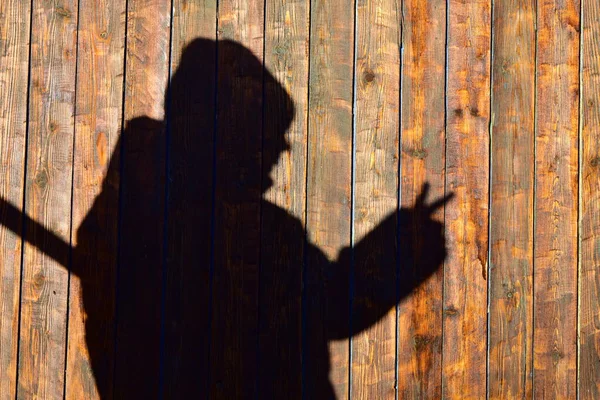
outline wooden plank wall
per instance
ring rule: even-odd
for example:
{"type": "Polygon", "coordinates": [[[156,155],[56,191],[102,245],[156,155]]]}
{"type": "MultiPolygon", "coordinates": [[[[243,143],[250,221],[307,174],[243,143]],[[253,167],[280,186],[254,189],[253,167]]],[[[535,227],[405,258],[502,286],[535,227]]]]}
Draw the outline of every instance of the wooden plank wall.
{"type": "Polygon", "coordinates": [[[0,8],[0,399],[224,398],[455,399],[507,398],[596,399],[600,397],[600,6],[599,0],[430,0],[132,0],[6,1],[0,8]]]}

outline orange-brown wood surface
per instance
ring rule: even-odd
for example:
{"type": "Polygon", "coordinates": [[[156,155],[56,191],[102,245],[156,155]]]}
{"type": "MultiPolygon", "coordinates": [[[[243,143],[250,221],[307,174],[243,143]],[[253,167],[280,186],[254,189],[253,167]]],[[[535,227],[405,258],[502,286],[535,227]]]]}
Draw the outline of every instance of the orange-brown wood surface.
{"type": "MultiPolygon", "coordinates": [[[[368,1],[357,4],[357,48],[355,74],[355,140],[354,145],[355,159],[354,198],[353,207],[354,243],[358,243],[374,229],[389,214],[398,209],[398,173],[400,77],[400,57],[401,35],[398,23],[401,13],[398,3],[393,1],[368,1]]],[[[395,399],[396,361],[396,307],[386,311],[383,305],[369,303],[373,294],[355,291],[352,301],[354,309],[366,306],[380,308],[379,313],[386,313],[375,325],[352,338],[352,396],[363,399],[395,399]]],[[[368,264],[373,252],[378,252],[377,243],[369,243],[368,247],[355,254],[355,270],[365,270],[366,279],[385,279],[391,289],[395,290],[396,270],[381,273],[368,264]]],[[[397,254],[388,254],[393,266],[397,266],[397,254]]],[[[355,273],[356,279],[364,279],[361,274],[355,273]]],[[[398,228],[394,220],[394,232],[398,228]]]]}
{"type": "Polygon", "coordinates": [[[352,2],[315,0],[139,0],[42,2],[6,0],[0,6],[0,399],[236,398],[465,399],[597,399],[600,395],[600,261],[599,5],[597,0],[483,0],[471,1],[357,0],[352,2]]]}
{"type": "Polygon", "coordinates": [[[536,13],[534,1],[495,1],[493,12],[493,71],[491,137],[491,190],[489,304],[489,397],[494,399],[515,398],[532,398],[533,281],[533,206],[535,65],[535,19],[536,13]]]}
{"type": "Polygon", "coordinates": [[[600,306],[600,233],[600,64],[600,3],[592,1],[582,1],[583,16],[582,25],[582,68],[581,107],[582,111],[580,125],[581,129],[580,144],[580,217],[579,312],[579,393],[580,399],[590,400],[600,398],[600,306]]]}
{"type": "MultiPolygon", "coordinates": [[[[28,130],[25,193],[25,212],[35,220],[39,221],[46,227],[46,231],[26,224],[23,234],[28,241],[45,242],[52,233],[69,243],[71,235],[70,226],[71,212],[74,120],[75,102],[75,76],[77,55],[76,34],[78,13],[77,2],[68,1],[61,4],[32,2],[32,31],[30,45],[30,66],[28,130]]],[[[17,398],[62,398],[64,393],[64,378],[66,342],[68,290],[68,271],[62,266],[67,265],[70,254],[66,246],[56,250],[54,259],[31,244],[26,244],[23,257],[17,398]]]]}
{"type": "MultiPolygon", "coordinates": [[[[322,297],[339,290],[345,297],[351,288],[347,287],[332,288],[336,283],[329,282],[326,278],[332,267],[327,261],[334,261],[339,249],[350,244],[351,239],[353,106],[354,24],[354,2],[334,2],[317,0],[311,3],[311,12],[309,88],[309,115],[307,187],[307,216],[306,225],[308,240],[322,250],[324,257],[307,254],[307,264],[311,270],[307,280],[307,302],[326,303],[322,297]],[[323,291],[314,291],[310,288],[324,286],[323,291]]],[[[340,317],[337,329],[350,331],[349,321],[350,307],[348,302],[345,315],[343,307],[335,311],[324,306],[320,312],[310,313],[305,334],[314,336],[307,351],[307,368],[316,372],[310,375],[305,385],[307,398],[313,398],[328,390],[321,381],[312,380],[313,375],[329,375],[331,385],[337,399],[348,396],[350,360],[348,341],[344,339],[327,343],[329,358],[320,345],[331,333],[322,328],[328,319],[340,317]]],[[[350,269],[349,260],[345,260],[340,268],[350,269]]]]}
{"type": "Polygon", "coordinates": [[[308,114],[308,74],[309,64],[307,55],[310,4],[308,0],[289,1],[280,0],[266,2],[265,19],[265,41],[264,66],[276,80],[265,79],[264,95],[263,164],[263,196],[265,205],[271,204],[276,207],[263,207],[261,218],[261,264],[259,300],[259,308],[263,317],[259,326],[258,367],[262,372],[258,377],[258,397],[302,399],[302,285],[304,274],[301,262],[305,256],[303,227],[306,220],[306,189],[308,114]],[[279,119],[269,117],[285,115],[293,108],[294,116],[286,134],[288,151],[281,152],[269,143],[276,143],[282,134],[279,119]],[[294,226],[277,229],[270,228],[280,224],[277,210],[281,210],[296,220],[294,226]],[[279,84],[292,96],[287,99],[275,90],[279,84]],[[275,166],[267,165],[267,159],[279,161],[275,166]],[[272,349],[281,347],[281,353],[272,349]]]}
{"type": "MultiPolygon", "coordinates": [[[[23,207],[25,156],[27,121],[29,54],[31,4],[16,0],[0,3],[0,14],[4,16],[0,22],[0,99],[3,109],[0,115],[0,195],[19,209],[23,207]]],[[[13,232],[4,226],[0,226],[0,308],[1,312],[0,327],[0,399],[14,399],[16,392],[17,361],[19,322],[19,309],[22,247],[22,218],[15,219],[17,231],[13,232]]],[[[5,219],[7,215],[4,207],[0,207],[0,218],[5,219]]]]}
{"type": "MultiPolygon", "coordinates": [[[[403,2],[402,49],[402,58],[400,174],[401,207],[413,207],[424,183],[430,184],[430,197],[437,198],[444,196],[445,189],[445,76],[446,5],[443,1],[430,3],[409,0],[403,2]]],[[[398,398],[439,398],[442,394],[442,339],[443,273],[441,268],[427,280],[409,297],[400,304],[398,322],[398,398]]],[[[407,259],[402,256],[412,250],[426,253],[428,244],[426,240],[411,237],[408,233],[410,221],[400,221],[399,261],[401,270],[409,270],[417,276],[421,266],[418,259],[407,259]]],[[[439,222],[445,221],[443,207],[432,216],[439,222]]]]}
{"type": "Polygon", "coordinates": [[[91,363],[98,354],[89,354],[94,349],[88,348],[87,343],[93,341],[101,344],[105,352],[114,355],[114,331],[118,225],[116,217],[97,220],[99,230],[91,231],[83,223],[92,208],[109,216],[118,206],[118,170],[108,168],[118,141],[122,124],[122,114],[125,22],[121,15],[125,12],[125,3],[115,4],[115,8],[107,8],[101,1],[82,1],[79,6],[87,11],[80,15],[78,37],[77,82],[74,154],[73,190],[72,244],[75,248],[72,257],[69,297],[69,309],[66,368],[66,399],[94,399],[101,395],[112,396],[114,362],[107,356],[100,365],[91,363]],[[95,380],[93,368],[101,368],[106,372],[101,379],[95,380]],[[84,296],[100,300],[85,305],[80,299],[84,296]],[[110,182],[110,186],[102,186],[104,179],[110,182]]]}
{"type": "Polygon", "coordinates": [[[487,307],[488,245],[490,80],[490,34],[491,4],[488,0],[466,1],[451,2],[448,11],[448,77],[446,99],[446,191],[455,194],[455,199],[445,207],[446,246],[451,249],[444,265],[443,360],[442,372],[443,397],[457,399],[480,399],[486,396],[486,357],[487,307]]]}
{"type": "Polygon", "coordinates": [[[544,1],[537,3],[537,64],[535,156],[534,263],[534,325],[533,350],[534,396],[544,398],[574,398],[577,392],[576,370],[577,352],[577,286],[578,252],[577,243],[578,221],[578,178],[579,162],[578,158],[579,82],[579,6],[577,1],[560,2],[544,1]]]}

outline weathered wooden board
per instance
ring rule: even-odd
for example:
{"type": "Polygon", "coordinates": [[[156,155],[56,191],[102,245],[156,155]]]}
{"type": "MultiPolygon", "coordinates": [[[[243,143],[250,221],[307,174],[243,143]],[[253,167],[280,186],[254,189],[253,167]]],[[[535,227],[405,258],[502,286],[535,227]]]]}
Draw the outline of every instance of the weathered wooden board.
{"type": "Polygon", "coordinates": [[[581,160],[580,171],[580,237],[579,314],[579,336],[580,340],[579,359],[579,398],[588,400],[600,398],[600,228],[600,60],[600,2],[584,0],[582,4],[582,68],[581,107],[582,111],[580,125],[582,129],[580,141],[581,160]]]}
{"type": "Polygon", "coordinates": [[[167,107],[168,124],[167,129],[168,146],[167,167],[168,180],[167,193],[167,250],[165,299],[164,398],[200,398],[207,393],[208,382],[210,271],[214,158],[216,61],[216,1],[175,1],[173,7],[173,22],[171,46],[171,74],[167,107]]]}
{"type": "Polygon", "coordinates": [[[536,13],[534,1],[494,1],[493,40],[494,55],[492,98],[491,145],[490,291],[489,340],[489,397],[494,399],[532,398],[533,285],[533,211],[535,63],[535,29],[536,13]]]}
{"type": "Polygon", "coordinates": [[[487,344],[485,340],[487,329],[488,222],[489,182],[490,65],[491,4],[489,0],[451,2],[448,11],[448,26],[446,116],[446,191],[455,194],[455,199],[445,207],[446,245],[449,251],[444,267],[443,360],[442,368],[443,398],[466,399],[478,399],[486,397],[486,370],[487,344]]]}
{"type": "Polygon", "coordinates": [[[309,108],[309,136],[307,182],[307,223],[308,241],[319,249],[307,253],[306,290],[305,296],[308,309],[306,320],[307,347],[304,352],[306,359],[305,369],[309,374],[305,379],[306,398],[325,397],[332,392],[339,398],[348,397],[349,355],[349,345],[347,339],[331,340],[334,328],[347,336],[350,332],[349,321],[350,305],[347,301],[349,291],[347,273],[350,267],[348,259],[343,265],[332,264],[341,248],[350,244],[351,226],[352,138],[353,133],[352,110],[354,39],[354,2],[313,1],[311,5],[309,108]],[[325,279],[328,274],[333,275],[334,279],[325,279]],[[331,326],[331,320],[336,320],[335,327],[331,326]]]}
{"type": "Polygon", "coordinates": [[[120,172],[119,229],[119,254],[117,280],[116,334],[114,398],[153,398],[162,390],[161,368],[161,330],[163,300],[165,241],[165,202],[166,144],[164,114],[165,90],[168,82],[170,30],[170,2],[143,0],[129,0],[127,4],[126,51],[125,60],[124,115],[125,128],[121,135],[120,158],[113,161],[120,172]]]}
{"type": "MultiPolygon", "coordinates": [[[[430,184],[429,199],[443,197],[445,193],[445,125],[444,121],[446,13],[446,4],[442,2],[427,3],[416,0],[405,0],[403,4],[402,34],[401,143],[401,206],[406,209],[413,207],[425,183],[430,184]]],[[[398,398],[441,398],[443,271],[441,267],[400,304],[398,322],[398,398]]],[[[419,225],[414,225],[412,220],[400,220],[400,272],[408,276],[419,276],[421,265],[418,258],[404,258],[404,254],[426,254],[429,250],[427,241],[419,239],[428,233],[421,231],[419,225]]],[[[434,213],[433,218],[442,224],[444,219],[444,211],[442,207],[434,213]]]]}
{"type": "Polygon", "coordinates": [[[352,301],[354,314],[359,314],[361,309],[384,317],[362,333],[353,332],[352,345],[352,379],[351,384],[352,398],[363,399],[394,399],[396,392],[396,307],[387,310],[387,304],[372,301],[378,294],[373,292],[381,289],[380,280],[390,292],[395,293],[397,257],[396,249],[380,249],[381,238],[373,239],[368,235],[390,212],[394,215],[389,234],[394,242],[397,236],[397,219],[394,212],[398,209],[398,190],[400,94],[400,59],[401,37],[399,22],[401,11],[399,2],[384,0],[358,2],[357,19],[355,67],[355,140],[354,146],[355,158],[354,201],[353,206],[354,243],[359,243],[365,236],[369,238],[359,253],[354,254],[354,271],[355,281],[352,301]],[[388,259],[390,268],[386,263],[380,263],[380,257],[388,259]]]}
{"type": "MultiPolygon", "coordinates": [[[[23,198],[27,120],[30,22],[31,4],[16,0],[1,2],[0,7],[0,81],[0,102],[2,109],[0,116],[0,197],[22,210],[23,198]]],[[[0,224],[0,308],[1,312],[0,325],[0,400],[14,399],[16,391],[17,357],[19,334],[19,309],[22,251],[21,229],[22,223],[20,218],[14,221],[19,228],[14,232],[0,224]]],[[[0,206],[0,220],[10,218],[5,208],[0,206]]]]}
{"type": "Polygon", "coordinates": [[[37,249],[49,239],[51,231],[68,245],[70,238],[75,90],[77,7],[77,1],[67,1],[60,4],[40,2],[33,2],[31,46],[28,129],[25,212],[49,231],[42,230],[40,226],[27,226],[23,234],[30,243],[25,245],[22,282],[21,313],[17,398],[62,398],[64,390],[68,288],[68,274],[69,248],[65,245],[55,249],[46,248],[43,252],[37,249]]]}
{"type": "Polygon", "coordinates": [[[534,280],[534,327],[533,350],[534,396],[544,398],[574,398],[576,394],[577,326],[577,285],[578,173],[579,63],[579,2],[575,0],[561,2],[547,1],[537,2],[537,59],[535,173],[534,280]]]}
{"type": "Polygon", "coordinates": [[[214,267],[212,292],[209,397],[226,399],[256,396],[258,371],[257,366],[258,355],[257,344],[260,240],[261,177],[261,155],[263,124],[263,67],[264,1],[255,1],[232,0],[220,2],[218,10],[217,87],[216,121],[217,125],[215,164],[216,169],[215,196],[214,267]]]}
{"type": "Polygon", "coordinates": [[[306,0],[290,1],[266,1],[265,20],[265,63],[262,164],[264,201],[261,210],[261,254],[259,304],[260,315],[259,319],[258,398],[302,399],[302,291],[305,235],[304,231],[306,212],[306,189],[308,94],[308,36],[310,2],[306,0]]]}
{"type": "Polygon", "coordinates": [[[117,265],[119,158],[115,152],[122,127],[122,104],[123,94],[125,23],[123,16],[125,11],[125,2],[113,3],[113,7],[107,7],[103,1],[85,0],[80,2],[80,8],[85,11],[80,14],[78,36],[77,80],[75,132],[73,194],[72,239],[73,250],[70,281],[65,396],[70,399],[95,399],[112,397],[114,366],[115,297],[117,265]]]}

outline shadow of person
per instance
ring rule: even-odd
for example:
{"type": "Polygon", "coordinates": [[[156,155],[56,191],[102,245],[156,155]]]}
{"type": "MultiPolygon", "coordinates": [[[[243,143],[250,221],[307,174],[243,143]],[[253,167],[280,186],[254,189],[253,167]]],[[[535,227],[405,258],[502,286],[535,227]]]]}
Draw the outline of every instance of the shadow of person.
{"type": "MultiPolygon", "coordinates": [[[[427,185],[411,209],[399,209],[353,247],[342,250],[337,260],[331,263],[317,247],[308,242],[302,222],[262,196],[273,184],[270,174],[282,154],[291,148],[285,136],[294,115],[294,102],[279,83],[249,50],[234,42],[196,39],[186,47],[169,85],[165,102],[165,122],[142,117],[129,121],[111,158],[102,190],[76,233],[76,247],[72,247],[26,216],[24,238],[63,265],[81,280],[86,342],[98,392],[102,398],[146,399],[161,396],[168,398],[335,398],[330,379],[329,341],[353,336],[371,326],[441,266],[446,254],[442,225],[431,217],[451,196],[426,204],[427,185]]],[[[19,233],[23,216],[12,206],[2,200],[0,210],[3,224],[19,233]]]]}

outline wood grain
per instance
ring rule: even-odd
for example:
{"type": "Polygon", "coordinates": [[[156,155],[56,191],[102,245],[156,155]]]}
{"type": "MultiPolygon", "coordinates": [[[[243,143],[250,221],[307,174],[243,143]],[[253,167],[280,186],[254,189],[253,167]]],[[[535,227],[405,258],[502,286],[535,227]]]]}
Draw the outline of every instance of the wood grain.
{"type": "MultiPolygon", "coordinates": [[[[70,234],[74,120],[77,2],[68,1],[60,4],[35,2],[33,6],[30,71],[31,75],[29,124],[25,212],[65,242],[70,242],[70,234]]],[[[24,261],[22,283],[18,384],[17,398],[59,398],[63,397],[65,361],[68,282],[68,250],[66,246],[58,250],[59,254],[54,260],[28,243],[24,249],[24,261]]],[[[49,233],[33,227],[23,232],[27,239],[33,242],[43,242],[49,233]]]]}
{"type": "Polygon", "coordinates": [[[577,261],[578,185],[579,50],[579,1],[557,2],[546,0],[537,4],[537,88],[536,92],[537,116],[535,171],[534,288],[534,333],[533,346],[534,368],[534,396],[542,398],[574,398],[576,394],[577,326],[577,261]]]}
{"type": "Polygon", "coordinates": [[[535,1],[494,1],[493,40],[493,60],[491,167],[490,279],[489,350],[489,397],[495,399],[532,398],[533,285],[533,211],[535,63],[535,1]]]}
{"type": "MultiPolygon", "coordinates": [[[[356,88],[355,133],[354,232],[354,242],[357,243],[366,236],[389,214],[398,208],[398,186],[400,94],[400,60],[401,34],[399,25],[401,10],[398,2],[385,0],[359,1],[357,9],[357,47],[355,75],[356,88]]],[[[377,294],[356,292],[352,300],[354,310],[364,307],[373,313],[386,314],[375,325],[352,338],[352,398],[363,399],[395,399],[396,361],[396,307],[388,310],[381,304],[375,304],[369,300],[377,294]]],[[[397,258],[395,253],[384,255],[394,268],[380,277],[377,270],[369,270],[373,266],[368,262],[376,257],[378,242],[369,241],[361,254],[355,254],[355,275],[364,287],[376,287],[377,279],[386,279],[391,292],[395,291],[397,258]]],[[[394,230],[390,234],[395,238],[397,227],[394,220],[394,230]]]]}
{"type": "Polygon", "coordinates": [[[491,2],[487,0],[473,1],[468,0],[454,2],[449,6],[448,41],[448,75],[446,99],[447,142],[446,155],[446,192],[455,194],[455,199],[445,207],[446,245],[450,250],[444,266],[443,363],[442,367],[443,397],[453,399],[478,399],[486,396],[486,372],[487,294],[488,254],[489,151],[490,87],[491,2]]]}
{"type": "Polygon", "coordinates": [[[600,201],[599,64],[600,7],[597,0],[479,0],[475,1],[359,0],[349,2],[317,0],[123,0],[107,4],[98,0],[0,2],[0,252],[0,399],[198,398],[533,398],[600,398],[600,201]],[[430,188],[426,204],[453,192],[455,197],[426,221],[416,205],[426,182],[430,188]],[[445,238],[446,260],[423,275],[424,258],[437,252],[433,240],[445,238]]]}
{"type": "MultiPolygon", "coordinates": [[[[308,74],[309,60],[308,56],[309,34],[309,4],[307,0],[284,1],[280,0],[274,1],[269,0],[266,5],[264,65],[290,96],[293,101],[294,118],[285,136],[290,148],[279,160],[276,166],[270,171],[264,171],[272,175],[273,185],[265,194],[264,199],[284,209],[297,218],[304,224],[306,215],[306,161],[308,118],[308,74]]],[[[266,123],[269,115],[280,115],[288,111],[288,105],[277,104],[278,99],[265,97],[265,107],[266,123]]],[[[275,135],[274,126],[265,126],[265,134],[275,135]]],[[[265,88],[265,94],[273,96],[275,91],[265,88]]],[[[270,123],[275,125],[276,121],[270,123]]]]}
{"type": "Polygon", "coordinates": [[[165,299],[165,316],[164,397],[169,398],[199,398],[207,393],[208,382],[210,269],[213,186],[215,88],[216,82],[216,1],[175,1],[173,7],[173,23],[171,49],[171,79],[169,89],[168,117],[167,208],[167,251],[165,299]]]}
{"type": "MultiPolygon", "coordinates": [[[[352,102],[354,42],[354,2],[345,3],[322,1],[316,1],[311,4],[309,111],[309,139],[307,181],[307,223],[308,241],[318,247],[329,261],[334,260],[339,250],[350,243],[351,225],[352,131],[352,102]]],[[[306,349],[306,370],[311,372],[305,382],[306,398],[315,398],[333,390],[337,398],[348,397],[349,349],[348,340],[331,341],[327,345],[329,356],[327,360],[324,348],[317,348],[316,344],[326,342],[330,332],[319,331],[316,327],[323,327],[329,319],[338,315],[327,315],[335,310],[316,311],[317,307],[311,307],[311,314],[306,317],[307,334],[315,345],[306,349]],[[322,378],[317,383],[311,378],[329,376],[330,388],[322,378]]],[[[307,254],[307,261],[309,286],[319,288],[316,292],[306,291],[306,300],[314,304],[325,304],[327,292],[339,291],[344,297],[350,288],[327,287],[328,282],[322,282],[319,278],[328,272],[328,261],[313,254],[307,254]]],[[[344,330],[343,326],[349,326],[343,308],[335,311],[341,313],[339,330],[344,330]]],[[[340,270],[348,270],[349,265],[339,265],[340,270]]],[[[343,282],[331,282],[331,286],[340,286],[343,282]]]]}
{"type": "Polygon", "coordinates": [[[257,344],[261,197],[262,188],[261,160],[263,100],[263,71],[264,1],[253,1],[231,0],[219,3],[218,27],[217,90],[217,123],[215,203],[214,261],[211,333],[209,397],[226,399],[257,396],[257,344]]]}
{"type": "MultiPolygon", "coordinates": [[[[23,205],[26,137],[27,123],[27,97],[29,62],[29,49],[31,4],[18,1],[5,1],[0,4],[0,84],[0,104],[4,105],[0,116],[0,197],[21,209],[23,205]]],[[[0,310],[2,310],[0,322],[0,400],[14,399],[16,392],[17,358],[19,319],[19,309],[22,251],[21,230],[14,233],[0,224],[0,310]]],[[[0,207],[0,221],[8,218],[7,211],[0,207]]],[[[18,221],[20,227],[23,221],[18,221]]]]}
{"type": "Polygon", "coordinates": [[[71,399],[112,398],[114,367],[114,342],[116,271],[117,264],[118,200],[119,172],[114,166],[119,164],[118,154],[115,153],[122,125],[123,72],[125,20],[121,17],[125,11],[125,1],[108,8],[101,1],[80,1],[81,10],[87,10],[80,15],[78,37],[77,82],[74,161],[73,203],[72,229],[74,233],[72,243],[75,248],[72,259],[69,304],[69,321],[67,343],[66,389],[65,396],[71,399]]]}
{"type": "MultiPolygon", "coordinates": [[[[443,2],[429,3],[413,0],[403,1],[402,37],[403,53],[402,59],[401,122],[401,207],[411,209],[425,182],[430,184],[429,199],[444,197],[445,165],[444,89],[445,74],[446,6],[443,2]]],[[[441,398],[443,275],[441,268],[399,305],[398,336],[398,398],[441,398]]],[[[409,221],[400,221],[400,270],[413,270],[411,275],[418,273],[419,265],[404,259],[401,254],[424,251],[424,243],[407,238],[412,227],[402,226],[409,221]]],[[[444,214],[443,207],[432,216],[436,220],[443,223],[444,214]]],[[[413,227],[416,237],[420,236],[419,227],[413,227]]]]}
{"type": "Polygon", "coordinates": [[[262,160],[264,203],[261,209],[261,255],[259,300],[260,318],[259,333],[258,392],[260,398],[277,398],[302,399],[302,294],[306,209],[306,177],[308,98],[308,64],[309,16],[310,2],[306,0],[292,1],[266,1],[265,19],[265,45],[264,64],[266,68],[264,84],[264,122],[262,160]],[[285,126],[289,117],[293,118],[289,127],[285,126]],[[284,218],[293,222],[285,223],[284,218]],[[287,150],[282,151],[282,143],[287,150]]]}
{"type": "Polygon", "coordinates": [[[164,238],[165,200],[166,145],[164,115],[165,90],[168,82],[170,29],[170,6],[169,2],[150,0],[129,0],[127,4],[126,57],[125,69],[124,108],[125,129],[121,136],[121,162],[116,166],[120,171],[121,187],[119,209],[120,236],[117,282],[117,305],[114,398],[154,398],[161,389],[161,329],[163,300],[165,242],[164,238]]]}
{"type": "Polygon", "coordinates": [[[600,3],[593,1],[582,1],[583,16],[582,25],[582,74],[582,111],[581,118],[582,135],[580,139],[581,162],[580,169],[580,242],[579,311],[579,347],[579,399],[595,399],[600,397],[600,311],[598,307],[600,303],[600,113],[598,106],[600,102],[600,3]]]}

